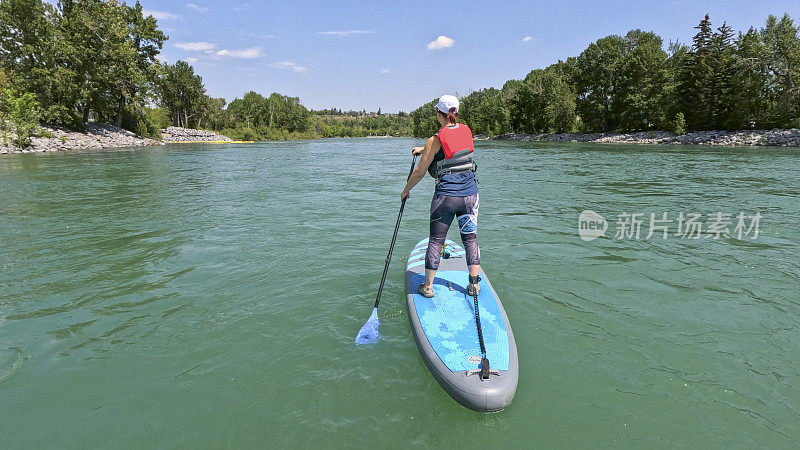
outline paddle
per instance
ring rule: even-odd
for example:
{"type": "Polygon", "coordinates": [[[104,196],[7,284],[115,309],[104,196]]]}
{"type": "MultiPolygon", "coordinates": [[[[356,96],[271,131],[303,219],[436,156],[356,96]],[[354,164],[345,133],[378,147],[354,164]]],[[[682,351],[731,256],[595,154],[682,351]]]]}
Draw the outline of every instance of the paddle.
{"type": "MultiPolygon", "coordinates": [[[[382,276],[373,310],[368,320],[362,328],[360,329],[355,341],[358,344],[367,344],[376,342],[380,336],[378,330],[379,326],[378,311],[378,307],[386,277],[399,228],[404,208],[407,198],[402,200],[393,235],[382,276]]],[[[409,173],[407,179],[409,179],[414,169],[416,161],[417,155],[414,155],[409,173]]]]}

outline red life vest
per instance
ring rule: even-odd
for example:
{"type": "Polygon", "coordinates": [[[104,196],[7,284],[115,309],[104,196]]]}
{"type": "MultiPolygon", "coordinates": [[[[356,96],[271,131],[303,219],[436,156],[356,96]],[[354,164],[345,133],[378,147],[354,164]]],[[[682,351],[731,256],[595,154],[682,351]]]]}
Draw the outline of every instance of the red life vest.
{"type": "Polygon", "coordinates": [[[438,179],[447,174],[458,174],[476,171],[476,166],[473,160],[474,146],[472,133],[469,127],[463,124],[458,124],[458,126],[453,128],[446,126],[441,128],[438,133],[438,137],[444,154],[444,159],[437,161],[429,167],[429,173],[433,176],[438,179]]]}
{"type": "Polygon", "coordinates": [[[464,124],[458,124],[458,126],[453,128],[446,126],[443,127],[439,130],[438,135],[439,140],[444,151],[445,159],[452,159],[455,153],[465,149],[469,149],[470,153],[474,152],[473,136],[469,127],[464,124]]]}

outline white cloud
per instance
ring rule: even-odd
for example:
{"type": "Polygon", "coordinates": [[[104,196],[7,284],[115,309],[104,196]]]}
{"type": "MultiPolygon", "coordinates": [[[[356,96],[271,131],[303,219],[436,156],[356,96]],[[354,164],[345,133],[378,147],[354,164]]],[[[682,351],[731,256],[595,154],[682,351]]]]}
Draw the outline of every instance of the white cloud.
{"type": "Polygon", "coordinates": [[[198,4],[192,3],[186,3],[186,8],[202,13],[208,12],[209,8],[197,5],[198,4]]]}
{"type": "Polygon", "coordinates": [[[180,17],[177,15],[172,13],[161,11],[142,9],[142,13],[144,17],[151,16],[158,20],[170,20],[177,19],[180,17]]]}
{"type": "Polygon", "coordinates": [[[522,42],[528,42],[532,40],[532,36],[524,36],[526,37],[522,38],[522,42]]]}
{"type": "Polygon", "coordinates": [[[187,57],[189,58],[184,58],[183,61],[184,61],[191,64],[192,63],[194,63],[198,61],[198,59],[193,57],[187,57]]]}
{"type": "Polygon", "coordinates": [[[235,58],[248,59],[252,59],[261,57],[261,47],[250,47],[252,48],[232,50],[228,49],[224,49],[216,52],[216,56],[222,56],[235,58]]]}
{"type": "Polygon", "coordinates": [[[167,58],[163,55],[161,54],[159,54],[155,56],[155,59],[163,63],[164,63],[168,62],[167,58]]]}
{"type": "Polygon", "coordinates": [[[388,69],[383,69],[381,72],[381,74],[389,74],[390,72],[390,70],[388,69]]]}
{"type": "Polygon", "coordinates": [[[427,50],[434,50],[446,48],[453,47],[454,43],[454,40],[448,37],[441,35],[436,40],[431,42],[427,44],[427,50]]]}
{"type": "Polygon", "coordinates": [[[208,52],[216,48],[216,44],[209,42],[201,41],[196,42],[179,42],[174,45],[182,50],[189,51],[199,51],[208,52]]]}
{"type": "Polygon", "coordinates": [[[271,66],[280,69],[290,69],[297,73],[304,73],[308,70],[306,67],[299,65],[295,62],[291,61],[284,61],[280,62],[276,62],[271,66]]]}
{"type": "Polygon", "coordinates": [[[346,37],[351,35],[360,34],[370,34],[374,31],[360,30],[345,30],[343,31],[326,31],[318,32],[318,34],[325,35],[340,37],[346,37]]]}

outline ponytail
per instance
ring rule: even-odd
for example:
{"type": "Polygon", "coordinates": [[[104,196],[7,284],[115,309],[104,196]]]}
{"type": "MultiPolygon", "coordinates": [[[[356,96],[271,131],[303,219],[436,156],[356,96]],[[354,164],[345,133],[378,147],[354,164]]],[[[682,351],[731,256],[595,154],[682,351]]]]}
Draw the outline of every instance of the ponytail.
{"type": "Polygon", "coordinates": [[[448,114],[446,116],[447,123],[453,125],[457,123],[457,118],[458,114],[455,107],[451,107],[448,114]]]}

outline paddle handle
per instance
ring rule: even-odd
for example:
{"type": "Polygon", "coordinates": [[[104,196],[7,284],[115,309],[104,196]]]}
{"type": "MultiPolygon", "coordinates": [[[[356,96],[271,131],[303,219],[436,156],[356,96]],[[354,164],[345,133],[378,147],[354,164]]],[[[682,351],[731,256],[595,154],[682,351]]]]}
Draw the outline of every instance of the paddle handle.
{"type": "MultiPolygon", "coordinates": [[[[407,198],[405,198],[401,201],[401,205],[395,227],[388,254],[385,261],[385,264],[374,307],[377,308],[380,301],[381,296],[386,277],[390,263],[398,232],[407,198]]],[[[416,153],[412,159],[411,168],[408,175],[407,180],[409,179],[414,170],[417,157],[416,153]]]]}

